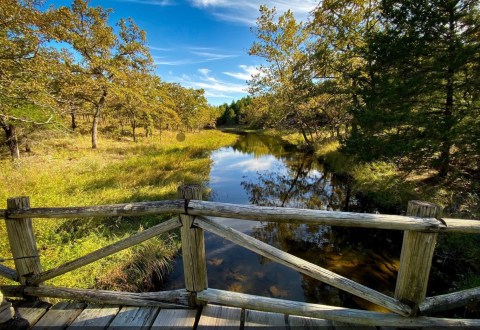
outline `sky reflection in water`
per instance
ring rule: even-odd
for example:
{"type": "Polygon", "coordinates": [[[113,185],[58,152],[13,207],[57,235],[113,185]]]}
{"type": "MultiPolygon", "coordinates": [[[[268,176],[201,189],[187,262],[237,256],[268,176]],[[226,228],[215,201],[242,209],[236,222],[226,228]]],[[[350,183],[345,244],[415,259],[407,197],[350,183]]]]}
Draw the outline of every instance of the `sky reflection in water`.
{"type": "MultiPolygon", "coordinates": [[[[211,192],[208,200],[238,204],[252,204],[341,210],[346,204],[346,199],[352,199],[347,192],[347,184],[331,173],[327,173],[320,164],[310,157],[290,150],[272,138],[253,134],[241,135],[233,146],[217,150],[211,154],[212,164],[209,185],[211,192]]],[[[391,294],[398,266],[399,247],[394,244],[385,244],[386,239],[389,243],[399,241],[398,233],[321,226],[263,223],[241,220],[216,218],[218,222],[236,229],[292,254],[385,293],[391,294]],[[391,251],[384,251],[380,246],[391,246],[391,251]]],[[[206,233],[205,238],[209,287],[272,297],[342,306],[380,310],[376,306],[269,260],[210,233],[206,233]]],[[[184,288],[181,258],[177,258],[174,270],[163,289],[184,288]]]]}

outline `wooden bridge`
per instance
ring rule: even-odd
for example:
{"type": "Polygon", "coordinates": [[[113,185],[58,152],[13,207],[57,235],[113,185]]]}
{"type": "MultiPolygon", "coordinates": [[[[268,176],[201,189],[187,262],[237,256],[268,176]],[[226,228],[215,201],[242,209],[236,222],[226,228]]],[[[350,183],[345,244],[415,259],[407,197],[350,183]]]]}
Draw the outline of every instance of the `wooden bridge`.
{"type": "Polygon", "coordinates": [[[480,233],[480,221],[440,218],[439,206],[412,200],[408,206],[407,216],[402,216],[239,205],[202,201],[200,187],[195,185],[180,186],[178,200],[83,207],[55,208],[30,208],[29,197],[8,198],[6,210],[0,210],[0,217],[5,219],[9,242],[15,263],[15,270],[0,264],[0,275],[20,284],[0,287],[5,296],[25,298],[17,303],[17,312],[34,326],[96,326],[100,328],[125,326],[197,328],[222,327],[248,328],[268,325],[279,328],[334,326],[349,324],[369,326],[410,327],[452,326],[465,327],[480,327],[480,320],[430,317],[434,312],[452,309],[480,300],[480,287],[433,297],[426,297],[427,283],[438,233],[480,233]],[[405,231],[394,297],[384,294],[278,249],[231,228],[213,221],[210,217],[219,217],[273,222],[386,229],[405,231]],[[277,299],[208,288],[204,238],[205,230],[304,274],[390,310],[386,313],[277,299]],[[185,289],[169,291],[136,293],[43,286],[44,282],[176,228],[180,228],[185,279],[185,289]],[[160,214],[178,214],[173,218],[55,268],[42,271],[32,227],[32,218],[88,218],[95,217],[156,215],[160,214]],[[60,298],[69,301],[50,306],[34,297],[60,298]]]}

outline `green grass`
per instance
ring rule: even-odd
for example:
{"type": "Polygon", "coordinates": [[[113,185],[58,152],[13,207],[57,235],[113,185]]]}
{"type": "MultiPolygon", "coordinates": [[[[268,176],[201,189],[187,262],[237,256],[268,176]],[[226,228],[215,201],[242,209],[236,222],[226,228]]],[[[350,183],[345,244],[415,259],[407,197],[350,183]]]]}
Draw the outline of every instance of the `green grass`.
{"type": "MultiPolygon", "coordinates": [[[[38,141],[32,146],[33,152],[25,155],[16,163],[6,159],[0,161],[0,208],[6,208],[6,198],[18,196],[29,196],[33,207],[86,206],[141,201],[175,199],[177,187],[185,183],[205,183],[209,176],[210,166],[209,152],[223,146],[231,144],[237,139],[235,135],[211,130],[198,133],[186,133],[186,141],[178,142],[174,132],[163,132],[162,137],[145,138],[136,143],[109,139],[101,136],[98,150],[91,150],[89,136],[55,136],[38,141]]],[[[163,221],[166,217],[150,216],[133,218],[124,217],[85,219],[34,219],[34,229],[43,269],[46,270],[109,244],[132,233],[163,221]]],[[[86,288],[90,287],[121,288],[135,291],[150,288],[154,285],[147,281],[155,278],[160,279],[179,247],[177,232],[156,240],[154,245],[150,242],[119,253],[47,282],[53,285],[86,288]],[[145,253],[154,249],[157,253],[145,253]]],[[[10,257],[8,240],[3,238],[0,242],[0,257],[10,257]]],[[[0,237],[7,237],[3,221],[0,225],[0,237]]],[[[13,266],[12,262],[7,262],[6,266],[13,266]]]]}

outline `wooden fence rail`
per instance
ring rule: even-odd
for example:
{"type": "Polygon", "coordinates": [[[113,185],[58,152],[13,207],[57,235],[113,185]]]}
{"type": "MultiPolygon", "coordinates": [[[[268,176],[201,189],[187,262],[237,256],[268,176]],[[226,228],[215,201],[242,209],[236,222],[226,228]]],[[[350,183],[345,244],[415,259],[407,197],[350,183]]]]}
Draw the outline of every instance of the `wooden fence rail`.
{"type": "Polygon", "coordinates": [[[15,264],[15,270],[0,264],[0,275],[24,285],[0,287],[7,296],[20,297],[30,296],[85,300],[94,302],[138,306],[160,306],[164,308],[192,307],[207,302],[211,302],[258,310],[322,318],[338,321],[368,325],[395,326],[480,326],[480,320],[447,319],[421,316],[437,311],[449,309],[480,301],[480,287],[435,297],[425,297],[431,263],[438,232],[480,233],[480,220],[440,219],[439,208],[432,204],[416,201],[410,201],[406,216],[372,214],[226,204],[201,201],[201,187],[194,185],[179,186],[177,200],[80,207],[44,208],[31,208],[28,197],[8,199],[8,210],[0,210],[0,219],[4,217],[15,264]],[[399,271],[394,297],[386,295],[273,247],[252,237],[220,224],[210,217],[220,217],[260,221],[401,230],[404,234],[399,271]],[[204,230],[208,231],[268,258],[321,281],[386,308],[394,313],[382,313],[303,303],[242,294],[208,288],[204,235],[204,230]],[[176,228],[180,228],[185,279],[185,290],[147,293],[130,293],[99,290],[73,289],[39,285],[48,280],[140,243],[176,228]],[[39,261],[32,224],[32,218],[81,218],[121,216],[177,214],[178,216],[50,270],[43,271],[39,261]]]}

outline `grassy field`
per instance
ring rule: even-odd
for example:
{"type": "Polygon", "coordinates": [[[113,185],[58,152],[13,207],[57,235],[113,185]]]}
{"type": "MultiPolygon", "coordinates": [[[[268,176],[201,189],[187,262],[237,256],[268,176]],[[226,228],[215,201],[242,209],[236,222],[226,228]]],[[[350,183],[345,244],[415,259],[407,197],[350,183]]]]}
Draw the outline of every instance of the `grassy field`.
{"type": "MultiPolygon", "coordinates": [[[[184,142],[177,141],[175,132],[164,132],[161,137],[145,138],[136,143],[102,138],[98,150],[91,150],[89,136],[51,136],[33,144],[32,152],[23,155],[19,161],[13,162],[5,157],[0,162],[0,208],[6,208],[6,199],[15,196],[29,196],[33,207],[80,206],[171,199],[175,199],[177,187],[184,183],[204,183],[208,178],[210,170],[209,152],[234,142],[237,136],[211,130],[197,133],[187,133],[184,142]]],[[[159,283],[170,261],[179,249],[178,234],[172,233],[124,251],[47,282],[58,286],[81,287],[93,287],[130,290],[149,290],[159,283]]],[[[138,218],[125,217],[85,219],[34,219],[34,228],[43,269],[46,270],[104,246],[132,233],[160,222],[166,218],[150,216],[138,218]]],[[[0,258],[11,257],[7,238],[0,241],[0,258]]],[[[5,225],[0,223],[0,237],[6,238],[5,225]]],[[[6,265],[14,266],[10,260],[6,265]]]]}

